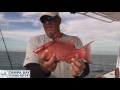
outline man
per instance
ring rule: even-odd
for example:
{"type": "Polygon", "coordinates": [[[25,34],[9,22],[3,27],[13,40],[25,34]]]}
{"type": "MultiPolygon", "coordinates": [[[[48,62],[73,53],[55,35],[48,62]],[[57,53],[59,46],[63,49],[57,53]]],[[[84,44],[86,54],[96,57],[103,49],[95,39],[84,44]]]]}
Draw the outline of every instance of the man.
{"type": "MultiPolygon", "coordinates": [[[[51,60],[46,61],[46,56],[49,51],[47,50],[46,50],[42,53],[41,57],[36,56],[33,52],[36,49],[42,45],[43,45],[48,42],[55,40],[54,36],[59,32],[60,32],[60,28],[61,20],[60,16],[58,12],[42,12],[41,14],[40,21],[42,22],[44,30],[45,30],[45,34],[33,37],[29,40],[27,47],[25,61],[23,66],[27,68],[26,69],[31,71],[31,78],[71,78],[84,77],[89,74],[89,66],[87,62],[86,62],[77,55],[75,55],[75,58],[71,58],[72,62],[73,63],[69,64],[65,62],[56,62],[55,57],[56,57],[54,53],[50,59],[51,60]]],[[[65,35],[66,34],[61,34],[61,36],[59,36],[59,39],[66,41],[70,40],[74,37],[73,36],[65,35]]],[[[77,40],[75,47],[77,48],[81,48],[83,46],[81,40],[77,37],[76,36],[77,40]]]]}

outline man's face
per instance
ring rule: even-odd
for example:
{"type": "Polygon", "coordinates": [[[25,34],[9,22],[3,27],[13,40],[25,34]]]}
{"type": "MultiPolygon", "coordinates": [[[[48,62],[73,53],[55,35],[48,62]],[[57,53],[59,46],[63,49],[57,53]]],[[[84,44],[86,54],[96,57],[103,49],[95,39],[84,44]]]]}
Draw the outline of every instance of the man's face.
{"type": "Polygon", "coordinates": [[[53,38],[56,33],[60,31],[60,27],[61,19],[58,17],[57,16],[53,17],[47,16],[42,17],[44,18],[43,22],[44,21],[43,25],[45,32],[46,33],[48,37],[53,38]]]}

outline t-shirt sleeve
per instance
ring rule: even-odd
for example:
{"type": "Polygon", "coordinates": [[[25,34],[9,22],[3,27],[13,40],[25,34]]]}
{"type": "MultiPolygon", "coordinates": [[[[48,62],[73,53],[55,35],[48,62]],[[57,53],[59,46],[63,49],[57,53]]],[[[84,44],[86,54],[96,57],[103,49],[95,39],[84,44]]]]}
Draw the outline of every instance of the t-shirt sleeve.
{"type": "Polygon", "coordinates": [[[38,41],[34,38],[31,38],[28,42],[27,46],[26,51],[25,59],[23,65],[24,66],[27,64],[31,63],[35,63],[39,64],[39,60],[41,59],[32,52],[37,48],[38,48],[38,43],[37,45],[38,41]]]}

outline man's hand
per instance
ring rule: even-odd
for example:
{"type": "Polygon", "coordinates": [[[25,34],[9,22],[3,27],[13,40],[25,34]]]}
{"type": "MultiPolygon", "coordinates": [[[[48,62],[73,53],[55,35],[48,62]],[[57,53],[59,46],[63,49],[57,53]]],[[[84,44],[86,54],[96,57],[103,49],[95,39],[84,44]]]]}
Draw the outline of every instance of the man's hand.
{"type": "Polygon", "coordinates": [[[71,70],[72,76],[76,77],[77,76],[84,71],[85,67],[85,63],[84,63],[83,59],[82,59],[77,55],[75,55],[75,58],[70,59],[72,60],[71,65],[71,70]]]}
{"type": "Polygon", "coordinates": [[[55,61],[56,57],[54,53],[51,58],[49,59],[51,60],[46,61],[46,57],[48,53],[48,50],[45,50],[42,54],[40,58],[40,66],[43,72],[45,73],[49,73],[55,70],[57,65],[57,62],[55,61]]]}

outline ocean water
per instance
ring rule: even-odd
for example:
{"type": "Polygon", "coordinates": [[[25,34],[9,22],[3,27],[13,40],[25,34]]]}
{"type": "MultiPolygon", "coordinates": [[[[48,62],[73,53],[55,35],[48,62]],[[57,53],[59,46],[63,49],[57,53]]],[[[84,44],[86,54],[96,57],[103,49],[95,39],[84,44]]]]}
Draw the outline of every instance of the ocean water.
{"type": "MultiPolygon", "coordinates": [[[[25,52],[9,52],[9,56],[14,70],[23,70],[26,68],[23,67],[23,63],[25,56],[25,52]]],[[[0,70],[12,70],[9,59],[8,58],[7,53],[5,52],[0,52],[0,70]]]]}
{"type": "MultiPolygon", "coordinates": [[[[94,77],[98,74],[104,74],[110,71],[115,69],[115,67],[117,59],[117,54],[116,56],[114,55],[92,55],[92,58],[91,56],[93,64],[90,64],[90,71],[89,75],[84,78],[96,78],[94,77]]],[[[24,70],[25,68],[23,67],[23,63],[25,56],[25,52],[9,52],[9,54],[12,64],[14,70],[24,70]]],[[[11,70],[11,66],[6,52],[0,52],[0,70],[11,70]]]]}
{"type": "Polygon", "coordinates": [[[90,73],[87,77],[86,75],[86,78],[95,78],[96,75],[101,74],[105,74],[115,69],[117,60],[117,55],[92,55],[92,58],[93,64],[90,64],[90,73]]]}

